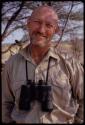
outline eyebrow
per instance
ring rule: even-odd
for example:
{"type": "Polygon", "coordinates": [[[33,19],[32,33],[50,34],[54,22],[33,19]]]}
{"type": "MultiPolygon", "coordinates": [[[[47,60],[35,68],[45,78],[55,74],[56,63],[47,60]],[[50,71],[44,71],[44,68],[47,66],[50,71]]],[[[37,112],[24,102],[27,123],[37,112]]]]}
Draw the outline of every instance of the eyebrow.
{"type": "MultiPolygon", "coordinates": [[[[48,22],[53,22],[51,21],[55,22],[59,22],[55,19],[51,20],[45,20],[48,22]]],[[[43,21],[41,19],[37,18],[32,18],[32,20],[36,20],[43,21]]]]}

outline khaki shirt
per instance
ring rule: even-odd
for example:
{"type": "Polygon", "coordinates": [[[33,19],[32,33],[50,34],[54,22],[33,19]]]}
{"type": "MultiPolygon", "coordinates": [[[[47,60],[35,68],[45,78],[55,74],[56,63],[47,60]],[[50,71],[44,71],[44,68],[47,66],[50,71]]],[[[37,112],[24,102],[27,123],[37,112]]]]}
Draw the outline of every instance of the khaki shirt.
{"type": "Polygon", "coordinates": [[[72,123],[76,122],[81,123],[83,122],[83,67],[77,62],[73,59],[69,59],[67,60],[62,57],[59,53],[55,52],[54,47],[50,47],[50,49],[41,62],[37,65],[35,64],[28,53],[28,47],[26,47],[17,54],[11,57],[7,62],[2,73],[2,121],[6,123],[9,123],[13,121],[16,121],[16,123],[68,123],[72,123]],[[52,95],[53,111],[50,113],[46,112],[42,112],[40,103],[37,101],[32,102],[30,111],[23,111],[19,110],[19,99],[20,95],[21,85],[26,84],[26,72],[25,63],[27,59],[28,74],[28,78],[33,80],[34,79],[36,83],[41,79],[45,81],[46,79],[47,70],[48,64],[48,60],[51,55],[52,59],[50,62],[50,65],[48,78],[48,82],[52,87],[52,95]]]}

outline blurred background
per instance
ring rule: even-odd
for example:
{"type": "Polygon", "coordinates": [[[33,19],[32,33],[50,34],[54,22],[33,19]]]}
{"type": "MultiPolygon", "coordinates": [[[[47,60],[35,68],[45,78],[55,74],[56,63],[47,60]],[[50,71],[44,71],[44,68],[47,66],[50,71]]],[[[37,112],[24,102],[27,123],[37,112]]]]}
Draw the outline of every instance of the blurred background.
{"type": "Polygon", "coordinates": [[[61,32],[60,34],[55,34],[52,40],[52,41],[56,46],[58,42],[59,44],[56,48],[63,56],[64,58],[68,58],[68,59],[74,56],[82,65],[83,67],[84,61],[83,57],[84,53],[84,13],[84,3],[80,1],[57,1],[59,2],[51,1],[48,2],[44,1],[20,1],[12,1],[14,2],[9,1],[7,2],[2,2],[2,9],[1,16],[2,14],[1,31],[2,40],[1,47],[2,57],[1,59],[2,63],[2,67],[3,67],[5,63],[10,57],[11,56],[15,54],[21,49],[26,46],[26,44],[30,43],[28,30],[27,29],[27,20],[31,14],[34,9],[39,6],[43,5],[47,5],[52,6],[58,15],[59,17],[59,24],[61,32]]]}

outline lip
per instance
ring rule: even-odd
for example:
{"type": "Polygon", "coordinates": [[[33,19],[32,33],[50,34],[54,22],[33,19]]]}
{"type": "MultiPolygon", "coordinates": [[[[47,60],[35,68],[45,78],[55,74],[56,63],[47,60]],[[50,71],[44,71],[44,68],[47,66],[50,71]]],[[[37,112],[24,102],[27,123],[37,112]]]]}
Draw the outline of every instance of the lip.
{"type": "Polygon", "coordinates": [[[40,37],[42,36],[37,37],[36,35],[35,39],[38,41],[40,41],[45,40],[45,37],[40,37]]]}
{"type": "Polygon", "coordinates": [[[34,39],[40,40],[45,39],[47,38],[44,36],[38,35],[34,35],[34,39]]]}
{"type": "Polygon", "coordinates": [[[38,34],[35,34],[35,36],[42,37],[46,37],[46,36],[38,34]]]}
{"type": "Polygon", "coordinates": [[[46,38],[43,36],[35,36],[38,38],[46,38]]]}

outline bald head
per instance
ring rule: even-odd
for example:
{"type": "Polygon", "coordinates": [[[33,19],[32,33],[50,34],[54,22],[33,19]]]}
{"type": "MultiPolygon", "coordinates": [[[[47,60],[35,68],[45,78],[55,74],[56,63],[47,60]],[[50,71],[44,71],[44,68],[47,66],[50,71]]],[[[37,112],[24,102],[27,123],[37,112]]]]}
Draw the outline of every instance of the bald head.
{"type": "Polygon", "coordinates": [[[41,6],[40,6],[34,9],[34,11],[32,13],[31,18],[34,18],[32,17],[44,14],[49,17],[51,18],[51,17],[56,20],[58,20],[58,15],[57,14],[52,7],[45,5],[41,6]]]}
{"type": "Polygon", "coordinates": [[[44,5],[46,6],[41,6],[36,8],[32,13],[31,17],[29,19],[27,24],[29,31],[30,38],[32,42],[31,43],[41,46],[47,46],[47,44],[49,44],[54,34],[58,32],[59,31],[58,22],[57,24],[58,20],[58,17],[56,13],[53,9],[52,7],[48,6],[44,5]]]}

